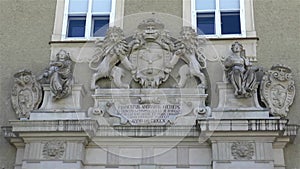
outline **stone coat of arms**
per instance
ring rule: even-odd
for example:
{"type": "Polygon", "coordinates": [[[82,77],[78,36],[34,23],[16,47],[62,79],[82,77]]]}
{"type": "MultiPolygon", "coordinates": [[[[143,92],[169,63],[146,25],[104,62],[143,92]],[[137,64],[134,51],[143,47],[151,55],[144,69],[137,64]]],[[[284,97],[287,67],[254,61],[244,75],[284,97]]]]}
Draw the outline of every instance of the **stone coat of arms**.
{"type": "Polygon", "coordinates": [[[206,96],[205,91],[208,78],[204,74],[206,67],[206,57],[201,53],[203,43],[194,30],[190,27],[183,27],[178,38],[171,37],[165,28],[164,24],[153,18],[149,18],[138,24],[136,33],[125,38],[123,30],[117,27],[110,27],[103,41],[96,41],[96,47],[97,51],[89,63],[91,69],[96,71],[92,76],[91,89],[95,91],[95,105],[90,109],[89,113],[93,116],[101,115],[107,117],[116,117],[120,119],[120,122],[113,122],[124,124],[129,123],[132,125],[164,125],[168,123],[174,123],[180,117],[189,116],[192,122],[194,117],[198,116],[200,110],[206,112],[205,103],[206,96]],[[107,82],[112,86],[100,86],[107,82]]]}
{"type": "Polygon", "coordinates": [[[19,118],[29,118],[31,110],[37,109],[42,100],[42,90],[40,85],[36,80],[34,76],[29,70],[23,70],[14,74],[15,82],[14,86],[12,90],[11,101],[12,99],[12,105],[17,114],[19,118]]]}
{"type": "Polygon", "coordinates": [[[295,87],[294,82],[290,68],[284,65],[274,65],[270,70],[266,72],[263,78],[261,86],[261,99],[266,105],[266,106],[270,108],[270,114],[274,115],[275,116],[286,117],[289,110],[289,106],[293,103],[293,101],[295,94],[295,87]]]}

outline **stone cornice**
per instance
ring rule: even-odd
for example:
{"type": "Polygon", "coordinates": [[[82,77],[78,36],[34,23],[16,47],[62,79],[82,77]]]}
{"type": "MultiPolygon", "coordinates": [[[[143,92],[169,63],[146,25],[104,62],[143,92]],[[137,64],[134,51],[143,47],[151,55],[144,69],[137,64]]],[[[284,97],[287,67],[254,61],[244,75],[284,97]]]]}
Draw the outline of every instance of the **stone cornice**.
{"type": "Polygon", "coordinates": [[[171,137],[175,136],[192,137],[199,137],[202,131],[203,132],[225,133],[232,132],[249,135],[269,135],[265,132],[272,133],[268,136],[292,137],[293,138],[296,136],[299,125],[288,125],[288,120],[276,119],[248,119],[236,120],[200,119],[196,121],[196,125],[186,126],[114,126],[108,126],[100,125],[94,120],[57,120],[41,121],[37,120],[31,121],[10,121],[11,126],[3,126],[2,130],[6,138],[18,138],[20,134],[23,136],[37,133],[36,137],[43,133],[47,135],[52,135],[58,133],[69,133],[67,134],[84,133],[92,137],[121,137],[125,136],[132,137],[151,137],[155,136],[162,137],[171,137]]]}
{"type": "Polygon", "coordinates": [[[42,120],[22,120],[18,121],[10,121],[11,127],[5,127],[1,129],[6,132],[6,137],[15,136],[15,137],[20,135],[18,134],[22,134],[43,133],[47,135],[52,132],[53,133],[57,133],[68,132],[68,134],[85,133],[89,135],[90,136],[94,135],[98,127],[98,125],[97,121],[93,120],[48,120],[50,121],[42,120]]]}
{"type": "Polygon", "coordinates": [[[284,131],[285,128],[288,124],[288,120],[280,119],[273,119],[270,118],[266,119],[235,119],[229,120],[231,119],[225,120],[219,119],[201,120],[201,119],[196,122],[198,129],[202,131],[222,131],[226,132],[231,131],[284,131]]]}

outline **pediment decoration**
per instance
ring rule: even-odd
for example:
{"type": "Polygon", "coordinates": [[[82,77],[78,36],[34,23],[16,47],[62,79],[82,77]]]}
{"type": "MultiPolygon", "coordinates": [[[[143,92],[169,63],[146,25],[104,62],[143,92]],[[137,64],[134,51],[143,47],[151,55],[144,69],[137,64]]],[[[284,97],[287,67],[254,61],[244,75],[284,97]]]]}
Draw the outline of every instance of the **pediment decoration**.
{"type": "Polygon", "coordinates": [[[199,38],[195,31],[190,27],[183,27],[178,38],[171,37],[163,24],[155,18],[150,18],[143,21],[137,26],[137,30],[135,34],[125,38],[123,31],[117,27],[110,27],[103,41],[97,41],[96,46],[97,50],[93,58],[89,63],[89,67],[96,72],[92,76],[91,85],[91,89],[95,91],[95,106],[89,110],[90,114],[105,116],[105,114],[119,118],[122,124],[129,123],[132,125],[149,124],[161,124],[174,123],[178,117],[185,116],[189,114],[195,116],[206,114],[207,110],[205,106],[205,101],[207,96],[206,91],[208,78],[205,74],[206,68],[206,58],[202,52],[202,47],[204,40],[199,38]],[[105,83],[110,85],[106,86],[100,86],[105,83]]]}
{"type": "Polygon", "coordinates": [[[92,75],[91,89],[104,88],[97,85],[97,81],[107,78],[111,80],[112,84],[111,88],[135,88],[131,83],[135,83],[140,88],[162,88],[162,86],[167,80],[172,81],[172,85],[168,84],[166,85],[170,88],[183,88],[187,86],[189,76],[194,78],[194,80],[201,88],[206,88],[207,77],[202,73],[206,68],[206,58],[201,51],[204,40],[200,39],[191,27],[183,27],[179,38],[172,38],[164,28],[164,25],[155,19],[150,18],[139,24],[137,29],[137,33],[126,39],[122,30],[117,27],[110,27],[104,40],[95,42],[97,50],[93,58],[89,63],[89,67],[96,72],[92,75]]]}

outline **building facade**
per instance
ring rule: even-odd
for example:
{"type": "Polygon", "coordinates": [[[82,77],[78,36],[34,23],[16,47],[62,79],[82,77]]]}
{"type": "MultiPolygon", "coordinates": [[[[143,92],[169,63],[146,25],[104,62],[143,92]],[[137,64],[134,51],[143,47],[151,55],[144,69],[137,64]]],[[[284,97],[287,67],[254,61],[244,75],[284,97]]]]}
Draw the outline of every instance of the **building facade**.
{"type": "MultiPolygon", "coordinates": [[[[300,169],[299,137],[296,133],[300,119],[299,110],[299,57],[299,13],[300,2],[296,0],[285,1],[269,0],[245,0],[225,2],[221,0],[211,1],[176,0],[148,0],[74,1],[70,0],[30,1],[1,1],[1,25],[0,29],[1,43],[1,114],[1,143],[0,168],[83,168],[87,169],[106,168],[255,168],[300,169]],[[131,95],[121,88],[122,84],[97,75],[93,76],[96,72],[89,67],[95,51],[95,40],[102,39],[107,27],[104,25],[120,27],[124,32],[124,37],[129,44],[141,39],[136,38],[136,31],[151,29],[148,25],[164,30],[158,34],[166,41],[170,40],[168,50],[164,49],[160,51],[176,54],[170,45],[180,39],[182,26],[193,27],[205,42],[202,52],[206,59],[206,69],[202,71],[203,76],[189,73],[197,78],[187,82],[185,87],[181,87],[178,95],[171,80],[182,76],[176,73],[187,66],[192,73],[190,62],[183,59],[172,66],[171,72],[160,76],[170,79],[163,81],[147,80],[149,74],[126,72],[121,81],[129,82],[131,95]],[[243,45],[244,56],[255,66],[261,66],[259,79],[276,64],[288,65],[292,73],[295,86],[295,96],[286,118],[278,117],[260,96],[264,95],[261,88],[250,99],[242,101],[234,96],[234,86],[227,81],[223,63],[227,56],[231,56],[234,52],[229,49],[235,41],[243,45]],[[71,97],[57,94],[59,102],[52,101],[53,87],[42,84],[42,96],[31,90],[36,96],[34,100],[38,105],[24,113],[24,108],[15,108],[16,102],[19,106],[22,99],[14,97],[12,92],[22,93],[24,85],[14,89],[15,79],[31,72],[23,71],[16,74],[19,70],[30,69],[37,79],[45,73],[45,67],[50,71],[49,62],[54,64],[61,50],[66,51],[74,64],[72,70],[73,81],[71,97]],[[108,103],[125,105],[148,105],[173,106],[177,103],[165,104],[159,97],[162,91],[164,98],[179,98],[190,101],[193,106],[188,104],[179,106],[182,113],[191,107],[196,110],[193,115],[172,121],[172,116],[156,118],[128,116],[115,115],[116,110],[110,110],[108,103]],[[93,77],[99,81],[97,90],[91,85],[93,77]],[[206,88],[198,88],[196,84],[207,81],[206,88]],[[130,103],[122,104],[121,97],[131,101],[130,103]],[[106,106],[107,112],[103,114],[100,106],[106,106]],[[146,94],[134,93],[145,88],[146,94]],[[131,75],[145,80],[132,80],[131,75]],[[138,120],[142,119],[150,120],[149,124],[138,120]],[[160,91],[152,92],[156,88],[169,90],[160,91]],[[119,89],[114,92],[106,88],[119,89]],[[135,103],[137,97],[142,101],[135,103]]],[[[116,65],[110,72],[117,72],[109,75],[117,80],[119,68],[127,70],[122,58],[121,63],[116,65]]],[[[159,64],[154,60],[145,56],[145,62],[138,62],[132,66],[140,68],[139,64],[159,64]]],[[[132,64],[136,54],[132,50],[129,60],[132,64]]],[[[123,113],[139,109],[135,108],[124,108],[123,113]]],[[[144,38],[145,45],[153,43],[144,38]]],[[[149,114],[149,107],[142,109],[149,114]]],[[[160,64],[160,69],[169,67],[160,64]]],[[[135,52],[144,52],[142,48],[135,52]]],[[[166,54],[162,58],[173,56],[166,54]]],[[[174,112],[176,108],[167,108],[174,112]]],[[[151,53],[157,49],[150,48],[151,53]]]]}

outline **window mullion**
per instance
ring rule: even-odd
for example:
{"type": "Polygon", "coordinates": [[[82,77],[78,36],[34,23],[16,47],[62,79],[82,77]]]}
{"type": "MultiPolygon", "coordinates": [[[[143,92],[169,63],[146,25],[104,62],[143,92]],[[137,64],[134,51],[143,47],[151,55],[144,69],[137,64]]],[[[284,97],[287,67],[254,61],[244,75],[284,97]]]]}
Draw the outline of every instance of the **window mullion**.
{"type": "Polygon", "coordinates": [[[66,38],[68,25],[68,21],[69,5],[69,0],[65,0],[64,9],[64,15],[62,29],[62,33],[61,38],[62,40],[66,38]]]}
{"type": "Polygon", "coordinates": [[[86,17],[85,33],[85,38],[89,39],[91,36],[92,19],[92,8],[93,0],[89,0],[88,7],[88,9],[86,17]]]}
{"type": "Polygon", "coordinates": [[[116,6],[116,0],[112,0],[111,3],[111,10],[109,16],[110,16],[109,21],[109,26],[111,27],[115,26],[115,22],[114,24],[115,20],[116,6]]]}
{"type": "Polygon", "coordinates": [[[215,15],[215,26],[216,36],[221,36],[221,20],[220,1],[218,0],[216,0],[216,4],[215,15]]]}
{"type": "Polygon", "coordinates": [[[245,12],[245,4],[244,0],[240,0],[240,18],[241,28],[241,32],[242,36],[246,37],[246,25],[245,21],[246,23],[245,12]]]}
{"type": "Polygon", "coordinates": [[[192,27],[197,31],[195,32],[198,32],[197,27],[197,17],[196,4],[196,0],[191,0],[191,19],[192,17],[191,23],[192,27]]]}

